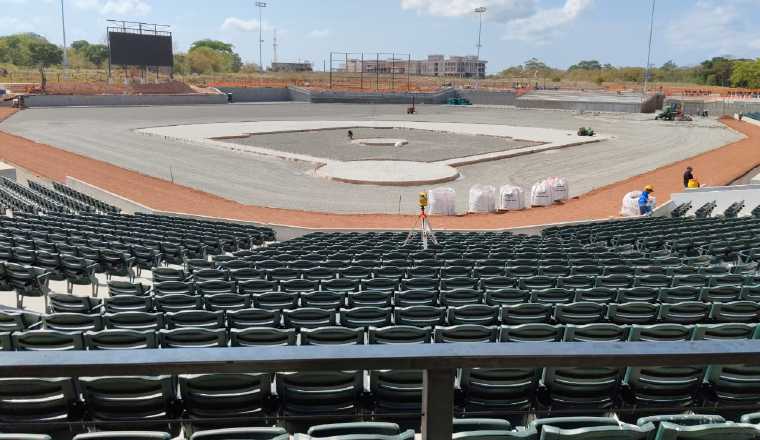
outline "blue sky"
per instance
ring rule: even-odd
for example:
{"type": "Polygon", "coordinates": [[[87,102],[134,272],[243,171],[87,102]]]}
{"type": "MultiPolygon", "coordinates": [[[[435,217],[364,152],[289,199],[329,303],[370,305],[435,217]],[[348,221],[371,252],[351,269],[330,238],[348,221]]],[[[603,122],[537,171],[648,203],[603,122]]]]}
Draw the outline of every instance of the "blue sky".
{"type": "MultiPolygon", "coordinates": [[[[581,59],[597,59],[603,63],[643,66],[646,62],[650,0],[268,0],[263,22],[265,64],[271,63],[273,28],[278,31],[280,61],[311,60],[319,69],[332,51],[409,53],[421,58],[429,54],[469,54],[475,52],[478,21],[472,10],[479,5],[488,7],[484,24],[482,58],[489,60],[489,74],[536,56],[553,66],[566,67],[581,59]]],[[[186,50],[193,41],[204,38],[214,38],[233,43],[245,61],[257,62],[258,14],[251,0],[64,0],[69,42],[79,39],[104,41],[107,18],[154,22],[172,25],[176,50],[186,50]]],[[[760,57],[760,0],[657,0],[653,63],[659,65],[671,59],[680,65],[694,64],[708,57],[727,54],[739,57],[760,57]]],[[[39,33],[61,44],[60,0],[0,0],[0,34],[30,31],[39,33]]]]}

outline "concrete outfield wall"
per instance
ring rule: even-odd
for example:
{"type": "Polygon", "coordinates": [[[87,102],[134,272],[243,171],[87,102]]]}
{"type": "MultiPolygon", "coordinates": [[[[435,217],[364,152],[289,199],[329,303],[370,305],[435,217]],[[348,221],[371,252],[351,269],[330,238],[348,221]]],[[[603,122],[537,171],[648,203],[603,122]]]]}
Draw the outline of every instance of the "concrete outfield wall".
{"type": "Polygon", "coordinates": [[[291,92],[288,88],[256,88],[234,87],[217,87],[222,92],[232,94],[232,102],[273,102],[292,101],[291,92]]]}
{"type": "Polygon", "coordinates": [[[602,112],[639,113],[641,109],[641,103],[625,103],[603,102],[567,101],[523,98],[515,99],[515,105],[519,108],[565,110],[591,112],[597,111],[602,112]]]}
{"type": "Polygon", "coordinates": [[[711,102],[688,100],[681,100],[674,98],[668,98],[665,102],[665,106],[674,103],[679,103],[683,104],[685,114],[693,114],[701,112],[705,110],[712,116],[730,115],[742,113],[760,112],[760,102],[753,102],[731,101],[725,102],[721,101],[717,102],[711,102]]]}
{"type": "Polygon", "coordinates": [[[454,89],[448,89],[437,93],[359,93],[331,91],[312,92],[310,96],[310,102],[315,103],[344,103],[367,104],[410,104],[413,97],[416,104],[445,104],[449,98],[458,96],[454,89]]]}
{"type": "Polygon", "coordinates": [[[515,105],[516,97],[515,93],[511,91],[497,91],[464,89],[466,90],[456,90],[459,97],[467,99],[474,104],[481,105],[498,105],[511,106],[515,105]]]}
{"type": "Polygon", "coordinates": [[[194,95],[188,94],[186,95],[32,95],[25,97],[24,102],[27,107],[85,106],[129,106],[152,105],[189,105],[212,104],[227,104],[227,97],[223,94],[200,94],[194,95]]]}

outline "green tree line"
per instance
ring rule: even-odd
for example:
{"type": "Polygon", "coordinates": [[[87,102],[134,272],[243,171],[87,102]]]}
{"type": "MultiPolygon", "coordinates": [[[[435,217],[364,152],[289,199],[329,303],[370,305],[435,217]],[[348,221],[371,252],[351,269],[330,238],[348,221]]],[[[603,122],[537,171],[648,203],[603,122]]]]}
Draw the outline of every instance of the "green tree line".
{"type": "MultiPolygon", "coordinates": [[[[726,57],[714,57],[695,66],[679,66],[671,60],[658,67],[650,68],[649,80],[656,82],[685,83],[715,86],[760,88],[760,58],[755,60],[726,57]]],[[[522,64],[505,69],[497,76],[557,82],[564,81],[586,81],[601,84],[608,82],[643,82],[646,72],[643,67],[620,67],[602,63],[597,60],[582,60],[566,69],[555,68],[534,57],[522,64]]]]}

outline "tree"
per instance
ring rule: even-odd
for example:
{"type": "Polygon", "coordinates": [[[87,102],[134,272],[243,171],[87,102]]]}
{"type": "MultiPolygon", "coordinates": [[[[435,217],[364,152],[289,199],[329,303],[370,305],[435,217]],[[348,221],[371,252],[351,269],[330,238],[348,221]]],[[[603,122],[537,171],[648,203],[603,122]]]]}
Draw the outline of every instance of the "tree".
{"type": "Polygon", "coordinates": [[[602,66],[599,61],[595,60],[586,60],[576,63],[578,64],[573,65],[568,69],[569,71],[578,70],[602,70],[602,66]]]}
{"type": "Polygon", "coordinates": [[[207,73],[220,72],[224,71],[228,61],[224,54],[207,47],[200,47],[190,51],[187,55],[187,62],[191,73],[196,73],[200,74],[207,73]]]}
{"type": "Polygon", "coordinates": [[[60,64],[63,57],[63,51],[57,46],[47,42],[35,41],[29,44],[30,60],[39,70],[41,77],[41,88],[44,93],[47,83],[45,72],[45,69],[53,65],[60,64]]]}
{"type": "Polygon", "coordinates": [[[756,88],[760,88],[760,58],[753,61],[742,61],[735,63],[731,77],[731,82],[734,87],[756,88]]]}
{"type": "Polygon", "coordinates": [[[233,50],[234,46],[232,44],[221,42],[223,41],[209,39],[205,39],[194,42],[191,46],[190,51],[200,48],[205,47],[211,49],[215,51],[226,53],[230,55],[234,53],[233,50]]]}
{"type": "Polygon", "coordinates": [[[534,57],[526,61],[523,66],[524,70],[537,72],[540,71],[547,71],[552,69],[542,61],[534,57]]]}
{"type": "Polygon", "coordinates": [[[88,46],[85,51],[85,55],[88,60],[93,64],[99,67],[109,58],[109,50],[106,45],[98,44],[94,44],[88,46]]]}
{"type": "Polygon", "coordinates": [[[662,65],[661,69],[663,70],[670,71],[674,70],[678,68],[677,64],[672,60],[670,60],[668,61],[662,65]]]}
{"type": "Polygon", "coordinates": [[[733,67],[736,60],[726,57],[715,57],[713,58],[702,62],[698,71],[698,78],[701,83],[709,85],[727,86],[730,84],[733,67]]]}
{"type": "Polygon", "coordinates": [[[71,43],[70,47],[76,51],[81,52],[86,52],[86,51],[90,45],[88,41],[84,40],[78,40],[71,43]]]}

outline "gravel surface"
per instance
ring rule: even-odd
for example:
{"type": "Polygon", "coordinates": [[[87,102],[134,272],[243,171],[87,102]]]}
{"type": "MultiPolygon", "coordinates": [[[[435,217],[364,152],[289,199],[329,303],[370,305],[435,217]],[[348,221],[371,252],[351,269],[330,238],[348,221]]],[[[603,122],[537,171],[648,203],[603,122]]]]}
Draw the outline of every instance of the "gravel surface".
{"type": "MultiPolygon", "coordinates": [[[[477,183],[500,184],[513,183],[528,187],[538,180],[555,174],[568,178],[572,196],[688,158],[740,139],[741,135],[710,118],[688,123],[655,122],[652,115],[576,114],[572,112],[489,107],[418,106],[418,115],[404,116],[405,106],[283,103],[168,107],[94,108],[57,108],[25,110],[0,124],[2,130],[141,173],[178,183],[250,205],[342,213],[415,213],[417,193],[427,187],[385,187],[347,184],[313,177],[313,165],[230,151],[223,151],[137,134],[134,129],[164,125],[265,120],[397,120],[408,117],[418,121],[483,123],[554,128],[573,130],[581,126],[591,126],[598,132],[615,137],[607,141],[500,161],[461,167],[462,179],[446,184],[458,192],[458,211],[466,212],[468,188],[477,183]]],[[[696,169],[698,174],[707,175],[707,170],[696,169]]],[[[702,183],[710,183],[706,175],[702,183]]]]}
{"type": "Polygon", "coordinates": [[[275,150],[343,161],[368,160],[405,160],[427,162],[432,162],[492,152],[503,151],[541,144],[536,142],[518,141],[507,138],[483,135],[469,135],[434,131],[403,128],[373,128],[351,127],[343,129],[319,130],[304,132],[294,132],[258,134],[243,138],[221,139],[225,142],[250,146],[271,148],[275,150]],[[354,134],[354,139],[380,138],[406,139],[408,144],[400,147],[390,146],[371,146],[352,144],[346,135],[349,128],[354,134]]]}

